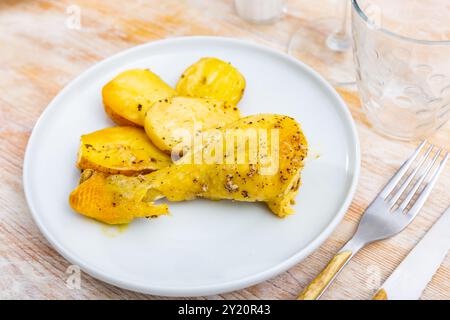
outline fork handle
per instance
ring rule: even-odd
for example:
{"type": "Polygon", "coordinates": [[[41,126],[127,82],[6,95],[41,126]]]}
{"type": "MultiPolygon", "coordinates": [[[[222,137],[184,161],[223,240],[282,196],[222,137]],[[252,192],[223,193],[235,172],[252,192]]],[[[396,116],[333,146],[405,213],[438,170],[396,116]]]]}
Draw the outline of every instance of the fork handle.
{"type": "Polygon", "coordinates": [[[388,297],[386,291],[384,289],[380,289],[373,297],[372,300],[388,300],[388,297]]]}
{"type": "Polygon", "coordinates": [[[340,272],[361,247],[355,245],[351,239],[331,260],[328,264],[320,273],[300,294],[296,300],[317,300],[323,293],[331,284],[340,272]]]}

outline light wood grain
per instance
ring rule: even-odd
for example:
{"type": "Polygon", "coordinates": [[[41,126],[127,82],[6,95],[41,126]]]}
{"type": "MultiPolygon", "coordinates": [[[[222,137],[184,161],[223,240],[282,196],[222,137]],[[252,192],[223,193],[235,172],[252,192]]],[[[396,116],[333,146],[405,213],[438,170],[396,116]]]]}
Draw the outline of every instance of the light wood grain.
{"type": "MultiPolygon", "coordinates": [[[[272,26],[253,26],[239,19],[233,12],[232,0],[200,1],[154,0],[114,1],[64,0],[2,0],[0,4],[0,171],[1,182],[0,191],[0,298],[9,299],[84,299],[150,299],[159,298],[120,289],[82,274],[81,289],[70,289],[66,286],[68,262],[54,251],[34,224],[24,198],[22,183],[22,166],[24,153],[30,133],[40,114],[55,95],[73,78],[97,62],[124,49],[153,40],[184,35],[220,35],[247,39],[284,50],[291,34],[299,27],[314,27],[314,20],[332,13],[331,1],[289,1],[297,17],[289,16],[272,26]],[[81,8],[81,29],[69,29],[66,25],[68,16],[66,11],[72,4],[81,8]]],[[[382,186],[414,148],[414,143],[399,142],[380,136],[370,128],[361,110],[359,100],[350,87],[340,91],[347,102],[357,124],[362,150],[362,166],[361,177],[356,195],[348,213],[330,238],[316,251],[301,263],[275,278],[244,290],[205,298],[211,299],[295,299],[298,293],[311,281],[354,231],[361,214],[382,186]]],[[[369,299],[383,280],[389,275],[450,203],[450,168],[447,166],[433,193],[419,216],[408,229],[392,239],[372,245],[361,252],[352,260],[325,295],[323,299],[369,299]]],[[[423,295],[423,299],[450,299],[450,258],[448,256],[423,295]]],[[[448,124],[430,140],[448,148],[450,144],[450,125],[448,124]]]]}

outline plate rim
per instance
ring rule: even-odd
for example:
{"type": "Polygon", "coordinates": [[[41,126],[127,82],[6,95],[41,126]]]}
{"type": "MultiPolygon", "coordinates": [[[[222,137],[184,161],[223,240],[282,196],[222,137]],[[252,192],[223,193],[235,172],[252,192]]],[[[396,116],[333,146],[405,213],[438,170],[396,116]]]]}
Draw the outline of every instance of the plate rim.
{"type": "Polygon", "coordinates": [[[354,120],[345,102],[335,89],[316,71],[301,61],[294,58],[283,52],[252,41],[235,38],[219,36],[184,36],[157,40],[130,47],[98,62],[82,72],[63,87],[42,112],[33,128],[26,146],[23,165],[23,177],[22,181],[27,204],[33,218],[41,233],[58,253],[71,263],[80,267],[85,272],[95,278],[118,287],[147,294],[175,297],[190,297],[220,294],[242,289],[262,282],[272,278],[286,271],[303,260],[322,245],[335,229],[345,215],[353,200],[359,180],[361,163],[361,155],[359,138],[354,120]],[[319,235],[306,246],[287,259],[261,272],[239,279],[212,285],[207,285],[187,287],[149,286],[132,283],[112,277],[93,266],[84,262],[81,257],[60,245],[52,234],[41,220],[31,196],[30,183],[31,150],[44,119],[53,111],[54,106],[58,104],[61,97],[83,78],[88,76],[96,70],[116,59],[135,51],[150,47],[176,43],[189,42],[193,41],[208,42],[216,42],[244,46],[265,52],[295,64],[301,68],[328,90],[338,103],[338,109],[344,117],[352,142],[349,149],[353,148],[355,166],[353,170],[353,177],[345,199],[334,217],[319,234],[319,235]]]}

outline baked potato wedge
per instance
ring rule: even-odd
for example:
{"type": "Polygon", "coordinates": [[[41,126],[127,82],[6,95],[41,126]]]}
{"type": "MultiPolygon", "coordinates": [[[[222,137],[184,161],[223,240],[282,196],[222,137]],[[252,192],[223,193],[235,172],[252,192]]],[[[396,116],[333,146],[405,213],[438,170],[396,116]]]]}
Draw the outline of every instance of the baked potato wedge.
{"type": "Polygon", "coordinates": [[[173,96],[177,93],[157,75],[147,69],[133,69],[122,72],[104,86],[102,90],[102,96],[105,110],[112,120],[120,125],[135,126],[144,126],[144,116],[146,111],[150,105],[159,100],[173,96]]]}
{"type": "Polygon", "coordinates": [[[142,173],[148,173],[166,167],[172,163],[171,158],[158,149],[149,139],[143,129],[135,127],[125,126],[122,127],[118,126],[104,129],[88,134],[82,136],[80,148],[78,154],[77,167],[81,169],[92,169],[109,174],[115,174],[134,175],[142,173]]]}
{"type": "Polygon", "coordinates": [[[240,118],[240,113],[237,107],[222,101],[209,98],[173,97],[158,101],[150,106],[146,113],[145,122],[145,130],[148,136],[155,145],[160,149],[166,152],[170,153],[173,148],[181,144],[183,139],[183,132],[192,135],[200,131],[221,127],[240,118]]]}
{"type": "Polygon", "coordinates": [[[225,199],[248,202],[265,202],[275,215],[283,217],[294,212],[291,206],[299,189],[304,159],[308,151],[306,140],[298,123],[290,117],[270,114],[264,114],[242,118],[215,131],[217,135],[210,134],[203,149],[188,153],[175,163],[167,167],[143,176],[135,177],[128,177],[121,175],[106,176],[99,174],[83,182],[71,195],[71,205],[76,211],[99,220],[112,223],[150,214],[159,215],[168,208],[155,206],[154,201],[164,197],[171,201],[183,201],[198,198],[205,198],[214,200],[225,199]],[[230,147],[219,138],[221,134],[227,134],[233,129],[238,130],[232,139],[247,136],[251,139],[252,134],[246,134],[257,131],[258,151],[254,160],[248,140],[244,139],[243,144],[233,142],[230,147]],[[211,147],[215,149],[219,155],[224,152],[212,162],[204,161],[199,165],[192,160],[201,151],[203,159],[211,147]],[[146,204],[141,212],[136,211],[134,216],[120,210],[140,210],[140,207],[132,207],[134,201],[146,204]],[[119,207],[111,207],[111,203],[123,198],[117,194],[123,194],[126,201],[119,207]],[[79,201],[81,194],[86,194],[84,202],[79,201]],[[239,157],[243,155],[246,161],[240,162],[239,157]],[[123,213],[124,219],[118,219],[123,213]],[[264,139],[267,134],[271,138],[264,139]],[[107,212],[106,217],[102,212],[107,212]]]}
{"type": "Polygon", "coordinates": [[[189,67],[183,73],[177,84],[176,89],[179,95],[197,97],[215,98],[235,105],[239,102],[244,92],[246,84],[245,79],[241,73],[229,63],[216,58],[203,58],[189,67]]]}
{"type": "Polygon", "coordinates": [[[83,215],[108,224],[125,224],[131,222],[134,218],[143,217],[154,217],[168,213],[168,208],[166,204],[158,205],[145,201],[147,190],[146,184],[143,181],[144,177],[129,177],[121,175],[113,175],[109,176],[101,172],[97,172],[90,169],[83,171],[79,186],[70,194],[69,199],[70,206],[76,211],[83,215]]]}

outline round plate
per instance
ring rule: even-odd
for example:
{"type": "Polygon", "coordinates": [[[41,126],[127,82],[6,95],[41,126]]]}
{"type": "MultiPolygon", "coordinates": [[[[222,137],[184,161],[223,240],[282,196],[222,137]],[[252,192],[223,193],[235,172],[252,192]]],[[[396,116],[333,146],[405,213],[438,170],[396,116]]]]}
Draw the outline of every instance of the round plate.
{"type": "Polygon", "coordinates": [[[271,278],[295,265],[319,246],[330,234],[348,209],[357,184],[360,162],[359,142],[353,121],[346,106],[334,89],[312,70],[300,62],[282,53],[259,45],[232,39],[212,37],[185,37],[154,42],[133,48],[109,58],[89,69],[63,89],[42,114],[29,140],[24,163],[24,185],[26,197],[33,216],[41,231],[60,254],[92,276],[117,286],[146,293],[170,296],[191,296],[217,294],[243,288],[271,278]],[[240,70],[247,80],[246,94],[239,104],[242,114],[277,113],[292,116],[301,124],[310,145],[310,154],[302,175],[302,184],[295,207],[296,213],[284,219],[275,216],[262,204],[199,200],[170,204],[171,215],[148,220],[138,218],[125,229],[100,224],[75,213],[68,204],[69,193],[78,185],[79,173],[75,166],[80,135],[114,125],[104,113],[101,96],[101,87],[120,72],[135,67],[149,68],[174,87],[181,73],[189,66],[203,56],[213,56],[230,62],[240,70]]]}

